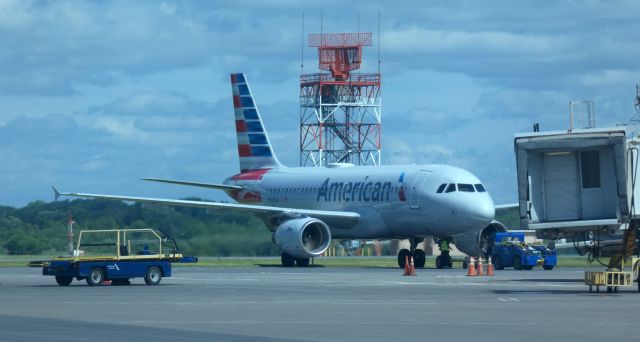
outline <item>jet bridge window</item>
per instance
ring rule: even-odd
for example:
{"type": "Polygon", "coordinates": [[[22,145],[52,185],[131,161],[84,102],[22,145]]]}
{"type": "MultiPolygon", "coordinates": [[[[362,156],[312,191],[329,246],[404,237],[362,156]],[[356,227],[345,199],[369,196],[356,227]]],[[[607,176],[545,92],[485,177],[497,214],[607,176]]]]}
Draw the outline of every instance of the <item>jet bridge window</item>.
{"type": "Polygon", "coordinates": [[[475,184],[474,186],[477,192],[486,192],[486,190],[482,184],[475,184]]]}
{"type": "Polygon", "coordinates": [[[456,184],[452,183],[450,184],[449,184],[445,191],[445,193],[455,192],[456,190],[456,184]]]}
{"type": "Polygon", "coordinates": [[[581,164],[582,174],[582,188],[600,188],[600,172],[599,151],[585,151],[580,153],[581,164]]]}
{"type": "Polygon", "coordinates": [[[448,184],[442,184],[438,187],[437,192],[438,193],[442,193],[447,185],[448,184]]]}
{"type": "Polygon", "coordinates": [[[471,184],[467,184],[459,183],[458,185],[457,183],[458,191],[465,192],[475,192],[474,186],[471,184]]]}

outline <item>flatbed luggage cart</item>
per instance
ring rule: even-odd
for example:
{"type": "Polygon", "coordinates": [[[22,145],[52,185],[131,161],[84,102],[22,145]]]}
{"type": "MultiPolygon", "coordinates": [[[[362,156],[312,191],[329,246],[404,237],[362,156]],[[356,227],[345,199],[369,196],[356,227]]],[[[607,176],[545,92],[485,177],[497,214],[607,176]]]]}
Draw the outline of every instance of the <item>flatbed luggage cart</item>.
{"type": "Polygon", "coordinates": [[[176,262],[185,263],[192,263],[197,262],[197,257],[187,257],[177,252],[177,245],[174,239],[167,238],[166,233],[162,236],[152,229],[114,229],[112,230],[84,230],[79,233],[77,247],[72,256],[61,257],[41,262],[43,275],[54,276],[59,286],[66,286],[72,283],[73,279],[84,280],[91,286],[96,286],[109,283],[113,285],[130,285],[130,278],[144,278],[146,285],[158,285],[163,277],[171,277],[171,264],[176,262]]]}
{"type": "Polygon", "coordinates": [[[598,272],[590,271],[586,271],[584,277],[585,285],[589,285],[589,292],[592,292],[595,285],[596,291],[600,292],[600,286],[607,286],[607,293],[618,292],[618,287],[628,287],[632,286],[635,279],[638,284],[638,290],[640,293],[640,283],[638,280],[639,269],[640,267],[639,258],[634,257],[632,260],[632,267],[631,271],[602,271],[598,272]]]}

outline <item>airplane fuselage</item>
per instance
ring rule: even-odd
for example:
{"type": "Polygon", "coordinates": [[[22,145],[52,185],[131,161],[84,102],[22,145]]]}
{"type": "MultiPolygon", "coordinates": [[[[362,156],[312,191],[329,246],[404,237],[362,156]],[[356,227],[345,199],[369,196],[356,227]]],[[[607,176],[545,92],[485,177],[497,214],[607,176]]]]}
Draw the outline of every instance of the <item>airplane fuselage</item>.
{"type": "Polygon", "coordinates": [[[355,227],[348,229],[338,229],[331,226],[332,235],[337,238],[400,238],[431,235],[452,236],[482,229],[492,221],[494,216],[494,207],[492,199],[481,184],[480,180],[468,171],[456,167],[441,165],[380,166],[341,166],[333,167],[307,168],[271,168],[241,173],[225,180],[225,184],[242,186],[243,190],[226,192],[237,202],[290,208],[358,212],[363,219],[355,227]]]}

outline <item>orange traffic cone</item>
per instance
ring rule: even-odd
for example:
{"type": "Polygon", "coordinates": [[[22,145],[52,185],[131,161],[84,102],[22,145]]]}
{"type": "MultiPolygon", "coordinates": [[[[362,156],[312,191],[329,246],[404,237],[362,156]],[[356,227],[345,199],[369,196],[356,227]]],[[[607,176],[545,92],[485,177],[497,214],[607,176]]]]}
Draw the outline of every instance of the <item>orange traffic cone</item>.
{"type": "Polygon", "coordinates": [[[404,271],[403,276],[407,276],[411,275],[409,262],[409,258],[410,257],[406,256],[405,257],[404,271]]]}
{"type": "Polygon", "coordinates": [[[475,267],[475,262],[474,257],[470,256],[469,259],[469,263],[468,272],[467,276],[477,276],[477,273],[475,267]]]}
{"type": "Polygon", "coordinates": [[[478,276],[482,276],[484,275],[483,264],[482,257],[478,257],[478,267],[477,274],[478,276]]]}
{"type": "Polygon", "coordinates": [[[410,276],[416,276],[416,274],[415,269],[413,256],[411,256],[410,259],[410,276]]]}
{"type": "Polygon", "coordinates": [[[491,255],[488,259],[487,274],[487,276],[494,276],[494,268],[492,263],[492,259],[491,255]]]}

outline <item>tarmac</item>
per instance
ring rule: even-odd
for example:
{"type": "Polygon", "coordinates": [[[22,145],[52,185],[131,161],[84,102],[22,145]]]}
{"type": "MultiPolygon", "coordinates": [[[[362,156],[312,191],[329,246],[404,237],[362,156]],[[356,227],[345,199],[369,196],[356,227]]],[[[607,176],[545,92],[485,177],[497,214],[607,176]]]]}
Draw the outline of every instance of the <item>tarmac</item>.
{"type": "Polygon", "coordinates": [[[132,286],[110,286],[90,287],[83,281],[75,281],[68,287],[57,286],[53,278],[42,276],[39,268],[0,268],[0,341],[308,341],[517,341],[527,340],[538,341],[575,340],[588,341],[635,341],[639,333],[636,315],[640,306],[640,295],[635,284],[616,293],[590,293],[582,281],[583,269],[564,268],[548,271],[538,269],[531,271],[498,270],[495,277],[467,277],[463,269],[441,270],[429,269],[417,270],[417,277],[402,276],[402,270],[394,268],[344,268],[322,267],[298,268],[264,267],[225,268],[176,267],[172,278],[164,278],[159,286],[145,286],[143,279],[134,279],[132,286]]]}

